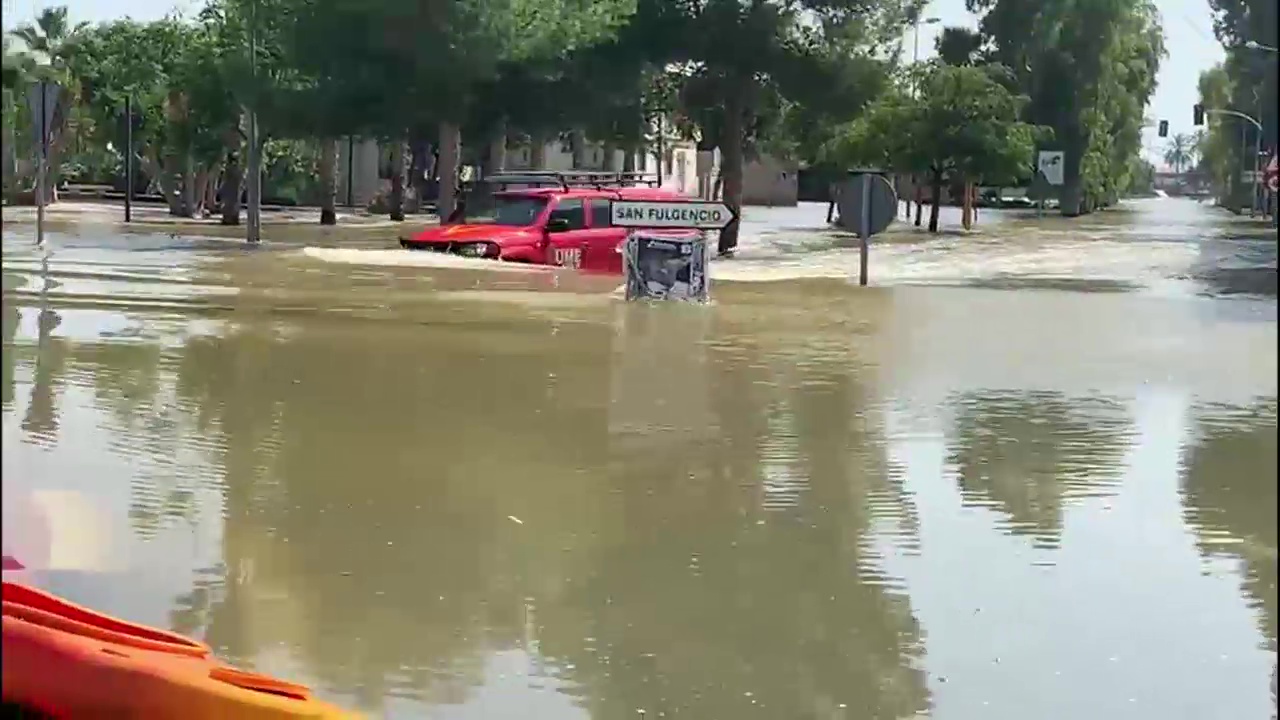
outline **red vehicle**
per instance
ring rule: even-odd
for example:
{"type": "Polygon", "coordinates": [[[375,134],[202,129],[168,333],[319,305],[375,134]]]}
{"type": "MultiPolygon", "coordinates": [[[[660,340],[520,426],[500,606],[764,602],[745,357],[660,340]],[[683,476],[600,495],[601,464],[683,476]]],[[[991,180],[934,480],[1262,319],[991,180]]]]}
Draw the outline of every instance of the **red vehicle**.
{"type": "MultiPolygon", "coordinates": [[[[626,173],[531,173],[502,175],[494,179],[504,188],[493,193],[493,207],[480,218],[428,228],[409,238],[400,238],[401,247],[532,264],[568,267],[590,272],[622,274],[621,246],[627,235],[627,229],[610,225],[611,199],[656,201],[691,200],[683,195],[654,187],[626,187],[623,183],[636,181],[626,173]],[[509,187],[517,184],[526,186],[514,190],[509,187]]],[[[695,231],[667,230],[674,236],[695,231]]]]}

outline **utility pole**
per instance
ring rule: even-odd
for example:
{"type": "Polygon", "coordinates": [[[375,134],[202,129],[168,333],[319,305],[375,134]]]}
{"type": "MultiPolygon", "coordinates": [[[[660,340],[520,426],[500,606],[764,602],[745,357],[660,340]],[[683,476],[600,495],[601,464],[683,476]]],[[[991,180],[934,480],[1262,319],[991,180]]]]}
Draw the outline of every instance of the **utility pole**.
{"type": "Polygon", "coordinates": [[[257,36],[256,19],[257,1],[251,0],[249,47],[251,56],[250,68],[251,72],[251,105],[248,109],[248,180],[247,197],[248,203],[246,223],[247,243],[256,244],[260,242],[261,198],[261,162],[257,112],[259,88],[257,82],[257,36]]]}
{"type": "Polygon", "coordinates": [[[133,176],[133,155],[134,151],[133,132],[133,119],[132,90],[126,97],[125,107],[126,121],[125,175],[125,181],[126,185],[124,219],[126,223],[131,223],[133,190],[134,181],[133,176]]]}

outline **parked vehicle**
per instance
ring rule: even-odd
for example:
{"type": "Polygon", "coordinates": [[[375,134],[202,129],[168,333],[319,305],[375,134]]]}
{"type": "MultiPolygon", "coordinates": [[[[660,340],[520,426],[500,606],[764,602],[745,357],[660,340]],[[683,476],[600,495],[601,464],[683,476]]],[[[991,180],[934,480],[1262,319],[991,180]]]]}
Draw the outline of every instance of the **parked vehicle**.
{"type": "MultiPolygon", "coordinates": [[[[400,241],[402,247],[514,262],[567,267],[587,272],[622,274],[621,247],[628,230],[610,225],[611,200],[661,201],[692,200],[682,195],[655,187],[657,182],[635,173],[569,173],[535,172],[498,174],[483,181],[491,188],[485,195],[484,209],[467,210],[459,221],[431,227],[400,241]]],[[[696,231],[664,230],[676,237],[696,231]]]]}

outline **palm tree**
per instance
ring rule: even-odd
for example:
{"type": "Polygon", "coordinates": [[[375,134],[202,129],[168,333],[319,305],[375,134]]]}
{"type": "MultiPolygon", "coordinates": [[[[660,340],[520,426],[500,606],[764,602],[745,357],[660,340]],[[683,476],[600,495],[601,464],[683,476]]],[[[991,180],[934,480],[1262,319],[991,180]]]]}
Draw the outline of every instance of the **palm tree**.
{"type": "Polygon", "coordinates": [[[19,150],[16,143],[19,112],[23,98],[23,89],[28,85],[30,77],[34,69],[34,60],[28,54],[15,50],[9,36],[5,35],[2,39],[3,43],[3,69],[2,73],[3,101],[3,135],[0,142],[5,150],[3,162],[3,182],[6,193],[10,188],[10,183],[17,179],[19,150]]]}
{"type": "Polygon", "coordinates": [[[1164,154],[1164,161],[1172,166],[1176,174],[1181,174],[1183,168],[1192,163],[1195,150],[1195,142],[1191,135],[1183,133],[1177,133],[1170,140],[1164,154]]]}
{"type": "MultiPolygon", "coordinates": [[[[81,33],[89,23],[70,23],[66,6],[44,8],[36,18],[34,24],[23,25],[10,33],[25,46],[25,54],[28,60],[24,61],[28,78],[54,81],[64,88],[55,107],[49,130],[50,141],[48,166],[52,188],[58,175],[61,153],[68,139],[67,127],[74,101],[77,95],[74,79],[69,70],[69,60],[74,53],[81,33]]],[[[8,57],[6,52],[5,87],[9,83],[8,57]]],[[[50,199],[57,199],[54,192],[50,199]]]]}
{"type": "Polygon", "coordinates": [[[3,45],[3,89],[7,91],[16,92],[25,85],[34,68],[34,59],[26,53],[15,50],[10,36],[6,35],[1,38],[3,45]]]}

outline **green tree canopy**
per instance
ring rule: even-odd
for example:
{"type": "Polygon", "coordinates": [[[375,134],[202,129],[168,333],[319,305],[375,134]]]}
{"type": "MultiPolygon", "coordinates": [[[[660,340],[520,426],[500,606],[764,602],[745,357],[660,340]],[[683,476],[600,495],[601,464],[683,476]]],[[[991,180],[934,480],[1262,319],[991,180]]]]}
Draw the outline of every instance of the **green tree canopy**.
{"type": "MultiPolygon", "coordinates": [[[[940,65],[924,76],[918,97],[896,92],[876,103],[863,117],[845,126],[837,137],[825,147],[828,156],[847,166],[868,166],[929,177],[937,198],[944,183],[955,181],[1009,184],[1029,176],[1037,140],[1048,132],[1020,120],[1027,98],[1010,93],[998,80],[1001,68],[940,65]]],[[[938,226],[938,202],[934,202],[929,230],[936,231],[938,226]]]]}

